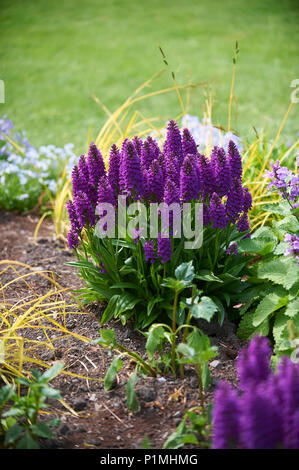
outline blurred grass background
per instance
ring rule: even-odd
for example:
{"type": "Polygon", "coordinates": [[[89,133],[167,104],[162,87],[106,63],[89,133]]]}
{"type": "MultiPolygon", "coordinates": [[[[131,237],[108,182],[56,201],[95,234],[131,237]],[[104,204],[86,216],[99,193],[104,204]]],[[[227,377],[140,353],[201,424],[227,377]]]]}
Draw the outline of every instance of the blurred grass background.
{"type": "MultiPolygon", "coordinates": [[[[292,80],[299,77],[299,2],[295,0],[184,0],[22,0],[0,0],[0,79],[4,80],[6,89],[6,104],[0,104],[0,114],[6,113],[13,121],[17,129],[25,129],[32,145],[75,143],[78,153],[85,150],[88,127],[92,127],[96,136],[105,119],[104,111],[93,100],[91,95],[95,93],[110,110],[114,110],[142,83],[164,66],[159,49],[160,45],[166,54],[171,69],[175,71],[178,84],[187,83],[189,69],[193,82],[210,81],[215,93],[213,123],[227,126],[228,103],[235,41],[239,41],[240,52],[238,58],[235,92],[238,102],[238,115],[233,107],[232,128],[245,138],[254,138],[253,126],[273,137],[289,104],[292,80]]],[[[172,93],[141,102],[139,108],[149,116],[158,116],[166,120],[178,114],[180,110],[176,94],[172,93]]],[[[285,138],[294,142],[298,128],[298,105],[293,106],[283,134],[285,138]]],[[[204,104],[203,90],[199,87],[192,92],[189,112],[201,118],[204,104]]],[[[156,81],[150,91],[173,85],[169,71],[156,81]]]]}

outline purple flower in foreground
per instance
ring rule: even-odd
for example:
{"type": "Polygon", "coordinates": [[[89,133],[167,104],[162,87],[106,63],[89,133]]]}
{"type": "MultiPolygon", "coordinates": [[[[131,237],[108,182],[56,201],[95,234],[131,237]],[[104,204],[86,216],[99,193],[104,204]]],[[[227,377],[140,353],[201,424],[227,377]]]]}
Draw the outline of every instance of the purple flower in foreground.
{"type": "Polygon", "coordinates": [[[216,390],[214,398],[213,421],[213,448],[268,449],[282,448],[287,449],[299,449],[299,364],[293,362],[287,357],[282,358],[274,374],[271,369],[270,364],[271,350],[267,339],[256,335],[240,354],[237,365],[241,393],[232,389],[226,382],[220,382],[216,390]]]}
{"type": "Polygon", "coordinates": [[[144,245],[144,248],[145,260],[150,262],[152,264],[155,262],[156,256],[152,240],[147,240],[144,245]]]}
{"type": "Polygon", "coordinates": [[[271,372],[270,366],[271,350],[268,339],[261,336],[255,336],[251,341],[248,347],[240,351],[237,361],[239,384],[240,389],[244,391],[250,386],[256,387],[255,386],[263,381],[267,380],[271,372]]]}
{"type": "Polygon", "coordinates": [[[157,242],[158,253],[158,257],[160,258],[162,263],[164,263],[171,260],[172,252],[171,238],[162,238],[161,234],[159,231],[157,242]]]}
{"type": "Polygon", "coordinates": [[[239,408],[237,391],[233,389],[229,383],[225,381],[221,381],[215,393],[213,411],[212,415],[213,421],[213,443],[212,448],[217,449],[237,448],[239,436],[239,423],[238,419],[239,413],[239,408]]]}
{"type": "Polygon", "coordinates": [[[290,235],[291,234],[286,234],[284,240],[284,242],[288,243],[289,245],[284,254],[286,256],[290,255],[296,259],[298,260],[298,266],[299,264],[299,238],[296,234],[290,235]]]}
{"type": "Polygon", "coordinates": [[[199,153],[198,157],[198,161],[197,166],[199,170],[200,180],[200,192],[204,198],[208,195],[212,195],[216,188],[213,174],[210,162],[207,157],[199,153]]]}
{"type": "Polygon", "coordinates": [[[149,202],[161,202],[163,197],[164,189],[163,172],[159,164],[158,160],[154,160],[151,165],[147,173],[147,195],[149,199],[149,202]]]}
{"type": "Polygon", "coordinates": [[[269,191],[274,188],[278,190],[280,195],[285,199],[288,191],[290,187],[290,180],[292,176],[292,171],[285,167],[280,167],[280,162],[278,159],[276,163],[271,162],[272,171],[266,170],[265,176],[271,179],[271,181],[268,186],[269,191]]]}
{"type": "Polygon", "coordinates": [[[243,210],[246,214],[247,213],[252,209],[252,197],[251,193],[250,193],[248,188],[247,187],[243,189],[243,210]]]}

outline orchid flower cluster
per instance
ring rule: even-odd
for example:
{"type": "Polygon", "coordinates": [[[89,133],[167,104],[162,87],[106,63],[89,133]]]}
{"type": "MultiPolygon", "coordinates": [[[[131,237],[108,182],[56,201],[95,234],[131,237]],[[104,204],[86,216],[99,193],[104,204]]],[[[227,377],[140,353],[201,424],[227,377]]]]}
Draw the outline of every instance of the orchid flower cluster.
{"type": "MultiPolygon", "coordinates": [[[[197,144],[187,128],[180,130],[176,122],[172,120],[168,123],[166,139],[161,147],[151,135],[144,140],[136,136],[131,140],[126,137],[119,149],[115,144],[110,148],[108,169],[99,148],[92,142],[86,155],[81,155],[72,173],[73,200],[68,201],[67,206],[71,227],[67,236],[69,248],[75,250],[79,262],[74,263],[87,285],[82,295],[86,299],[95,301],[103,297],[109,301],[104,318],[110,318],[111,312],[119,311],[123,317],[123,308],[135,312],[140,311],[139,320],[134,326],[147,327],[161,312],[172,311],[173,293],[163,285],[163,279],[174,276],[175,270],[180,264],[192,261],[195,270],[202,279],[201,286],[217,306],[221,322],[225,315],[224,303],[229,307],[232,296],[236,296],[247,284],[240,282],[245,270],[244,257],[238,253],[237,241],[250,236],[248,213],[253,205],[250,191],[242,185],[242,167],[241,156],[234,142],[229,141],[227,154],[222,147],[214,146],[210,158],[198,152],[197,144]],[[124,216],[127,224],[123,233],[116,222],[111,236],[100,236],[98,227],[108,226],[109,209],[100,209],[108,206],[113,209],[113,220],[121,218],[123,197],[127,211],[124,216]],[[186,235],[184,223],[184,211],[186,204],[190,209],[191,226],[201,232],[203,243],[190,249],[190,238],[186,235]],[[162,220],[157,222],[157,234],[153,236],[151,215],[154,204],[162,219],[164,207],[168,208],[168,233],[163,232],[162,220]],[[141,207],[148,216],[142,227],[139,218],[135,226],[136,216],[131,211],[132,206],[141,207]],[[180,220],[183,230],[179,231],[175,225],[177,213],[181,216],[180,220]],[[135,225],[133,231],[126,230],[131,224],[135,225]]],[[[183,321],[185,312],[179,318],[183,321]]]]}
{"type": "Polygon", "coordinates": [[[220,382],[215,393],[213,413],[213,448],[218,449],[238,448],[243,449],[299,449],[299,363],[294,363],[288,357],[283,357],[278,365],[276,373],[272,372],[270,365],[271,351],[268,340],[264,337],[256,335],[250,342],[248,347],[240,352],[237,362],[239,385],[239,392],[226,381],[220,382]]]}
{"type": "MultiPolygon", "coordinates": [[[[214,229],[224,229],[231,224],[236,224],[238,232],[249,232],[248,212],[252,206],[251,192],[242,186],[242,164],[240,154],[233,141],[229,142],[227,155],[223,148],[214,146],[210,159],[198,152],[196,143],[187,127],[181,132],[173,119],[168,124],[166,140],[161,151],[156,140],[149,136],[144,142],[136,136],[133,140],[125,139],[120,150],[114,144],[110,150],[109,167],[107,171],[100,151],[95,144],[91,144],[87,156],[81,155],[78,165],[73,168],[72,177],[74,200],[68,202],[68,210],[71,223],[71,230],[68,235],[69,248],[76,248],[79,244],[79,235],[85,225],[92,227],[96,224],[95,209],[98,203],[109,203],[116,206],[118,195],[125,195],[132,201],[141,201],[146,204],[164,202],[168,204],[201,201],[204,206],[203,218],[205,226],[210,226],[214,229]]],[[[145,259],[153,263],[158,259],[163,263],[171,260],[172,246],[170,238],[163,237],[159,234],[155,248],[153,240],[147,240],[144,245],[145,259]]],[[[141,235],[137,233],[135,241],[141,235]]]]}
{"type": "Polygon", "coordinates": [[[41,146],[37,149],[31,145],[26,136],[25,132],[14,132],[14,126],[11,120],[4,116],[0,119],[0,205],[7,209],[27,210],[33,207],[46,186],[53,195],[57,190],[57,182],[65,166],[69,166],[73,167],[77,158],[73,152],[73,144],[66,144],[63,148],[59,148],[53,145],[41,146]],[[22,152],[17,149],[20,148],[22,152]]]}

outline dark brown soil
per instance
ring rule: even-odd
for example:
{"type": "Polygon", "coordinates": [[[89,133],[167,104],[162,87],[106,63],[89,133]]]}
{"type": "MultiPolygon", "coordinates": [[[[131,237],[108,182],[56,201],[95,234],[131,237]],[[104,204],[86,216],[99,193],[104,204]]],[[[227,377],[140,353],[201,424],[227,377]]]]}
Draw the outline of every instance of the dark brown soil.
{"type": "MultiPolygon", "coordinates": [[[[58,360],[64,360],[66,372],[89,378],[80,378],[69,375],[61,374],[51,383],[60,390],[64,401],[74,412],[70,411],[62,404],[56,401],[52,403],[51,411],[62,420],[54,438],[44,442],[43,447],[58,448],[135,449],[142,448],[144,439],[148,437],[151,447],[160,449],[182,419],[186,410],[199,404],[198,384],[195,372],[191,369],[186,371],[185,379],[174,378],[171,374],[155,378],[139,379],[136,390],[140,405],[140,411],[136,414],[129,413],[126,406],[125,383],[135,367],[127,361],[117,378],[117,382],[111,391],[105,392],[102,381],[113,356],[108,351],[101,349],[96,345],[85,343],[72,336],[56,339],[51,336],[55,341],[55,353],[47,349],[41,350],[39,357],[49,365],[58,360]]],[[[81,285],[75,269],[65,264],[74,258],[62,242],[53,240],[51,223],[47,221],[43,224],[36,244],[31,239],[39,217],[32,215],[19,215],[11,213],[0,212],[0,260],[16,260],[36,268],[54,272],[56,280],[64,287],[75,289],[81,285]]],[[[205,395],[206,402],[211,402],[217,381],[224,378],[236,384],[235,371],[235,362],[240,344],[234,332],[234,325],[226,321],[222,328],[202,323],[200,326],[209,334],[212,343],[218,345],[219,355],[210,368],[213,384],[205,395]]],[[[94,339],[99,337],[101,313],[103,309],[103,305],[91,304],[85,312],[77,307],[74,313],[66,315],[66,326],[71,333],[94,339]]],[[[119,341],[145,357],[145,337],[140,333],[132,330],[129,324],[124,327],[120,322],[112,321],[104,328],[114,328],[119,341]]],[[[11,304],[27,296],[30,288],[22,281],[7,291],[11,304]]],[[[51,284],[40,276],[32,276],[28,282],[32,290],[40,296],[48,291],[51,284]]],[[[11,268],[1,274],[1,284],[13,279],[16,275],[11,268]]],[[[32,334],[34,339],[44,339],[43,333],[30,332],[25,335],[32,334]]],[[[17,271],[21,274],[28,272],[25,267],[19,266],[17,271]]],[[[72,303],[69,293],[64,293],[65,299],[72,303]]],[[[0,273],[9,263],[0,265],[0,273]]]]}

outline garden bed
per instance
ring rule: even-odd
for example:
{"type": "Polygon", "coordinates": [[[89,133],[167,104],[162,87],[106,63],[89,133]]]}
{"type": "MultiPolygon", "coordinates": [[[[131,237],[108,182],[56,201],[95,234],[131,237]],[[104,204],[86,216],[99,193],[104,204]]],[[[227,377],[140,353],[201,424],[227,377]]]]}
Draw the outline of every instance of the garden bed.
{"type": "MultiPolygon", "coordinates": [[[[128,361],[118,376],[113,388],[105,393],[102,380],[113,357],[105,350],[93,344],[84,343],[72,335],[57,340],[52,336],[55,352],[48,350],[41,351],[39,358],[50,366],[57,360],[64,360],[66,371],[74,375],[59,374],[53,382],[54,387],[60,390],[63,400],[72,410],[68,409],[61,403],[54,401],[50,411],[61,419],[61,425],[55,433],[55,438],[44,442],[42,446],[54,448],[81,448],[129,449],[142,448],[144,439],[147,438],[151,448],[161,448],[167,439],[181,421],[186,410],[199,404],[198,379],[192,368],[186,370],[185,379],[175,378],[170,374],[155,378],[139,379],[136,386],[136,391],[140,406],[140,411],[132,415],[127,411],[125,385],[129,375],[135,369],[128,361]],[[83,376],[88,378],[78,378],[73,375],[83,376]]],[[[53,229],[49,221],[43,224],[36,242],[31,239],[39,217],[31,214],[19,215],[0,211],[0,259],[18,261],[40,270],[48,270],[54,273],[56,279],[62,287],[74,289],[80,287],[80,281],[76,274],[76,269],[65,264],[73,259],[72,253],[61,242],[52,240],[53,229]]],[[[235,361],[239,349],[242,345],[234,333],[234,325],[225,322],[222,328],[213,324],[200,325],[210,337],[212,343],[218,346],[220,355],[209,364],[213,383],[205,394],[207,402],[212,402],[214,388],[219,379],[226,379],[236,384],[235,361]]],[[[93,339],[99,338],[100,321],[102,309],[101,305],[91,304],[82,316],[82,310],[66,315],[66,326],[71,333],[93,339]]],[[[125,327],[118,321],[110,321],[104,328],[113,328],[120,342],[145,357],[145,338],[139,331],[134,331],[129,322],[125,327]]],[[[50,282],[39,276],[31,276],[27,286],[22,280],[7,289],[6,294],[12,302],[25,297],[34,291],[37,296],[42,296],[49,290],[50,282]]],[[[1,275],[2,284],[14,279],[17,275],[11,268],[1,275]]],[[[25,267],[17,266],[19,274],[24,274],[28,271],[25,267]]],[[[67,291],[64,295],[67,302],[72,300],[67,291]]],[[[25,334],[37,335],[34,330],[25,334]]],[[[1,271],[6,267],[2,265],[1,271]]]]}

